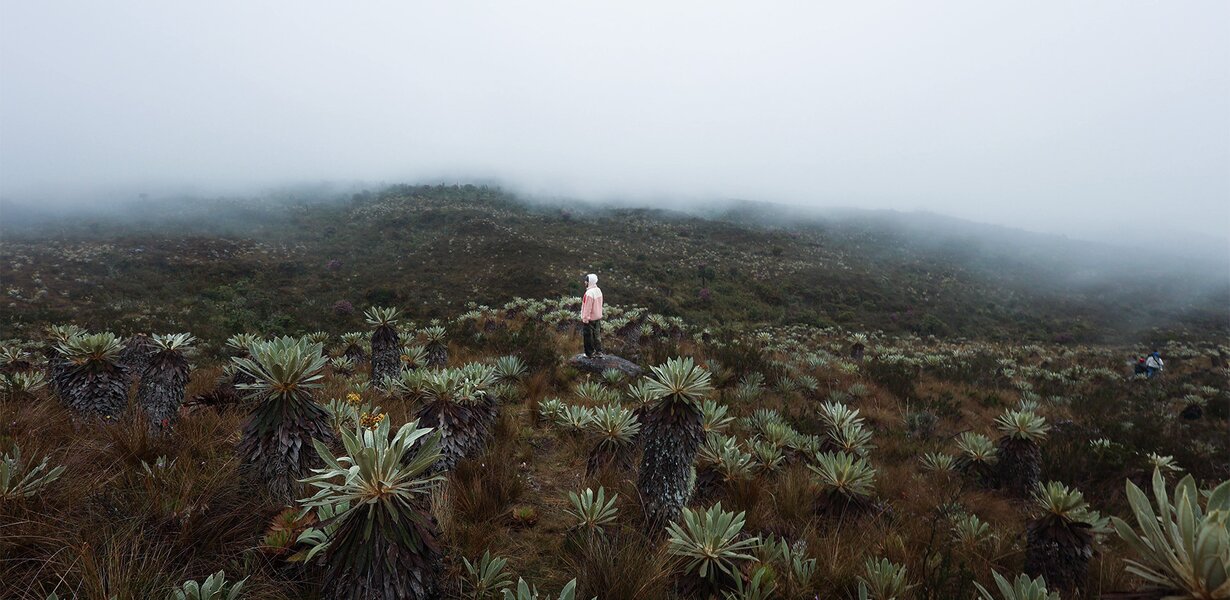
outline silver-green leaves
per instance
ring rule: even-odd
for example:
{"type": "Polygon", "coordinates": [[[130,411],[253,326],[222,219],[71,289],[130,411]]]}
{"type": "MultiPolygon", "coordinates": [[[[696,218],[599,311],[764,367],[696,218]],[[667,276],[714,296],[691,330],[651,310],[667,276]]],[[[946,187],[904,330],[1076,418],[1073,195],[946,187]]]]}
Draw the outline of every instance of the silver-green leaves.
{"type": "Polygon", "coordinates": [[[981,600],[1061,600],[1058,592],[1047,592],[1045,580],[1041,577],[1033,579],[1024,574],[1019,575],[1014,581],[1010,582],[997,572],[992,572],[993,576],[1000,593],[998,598],[979,584],[975,582],[975,586],[979,591],[981,600]]]}
{"type": "Polygon", "coordinates": [[[760,543],[758,538],[737,539],[745,524],[745,513],[741,512],[737,514],[724,511],[720,502],[707,510],[696,511],[684,508],[681,523],[671,523],[667,528],[669,536],[669,553],[686,558],[685,573],[691,573],[695,570],[700,577],[712,579],[720,572],[733,576],[737,561],[753,559],[748,553],[760,543]]]}
{"type": "Polygon", "coordinates": [[[596,492],[591,488],[587,488],[580,493],[569,492],[568,495],[572,508],[565,511],[573,520],[573,527],[588,533],[596,532],[600,533],[608,526],[613,523],[618,511],[615,505],[618,495],[613,495],[607,500],[604,487],[600,487],[596,492]]]}
{"type": "Polygon", "coordinates": [[[1138,526],[1138,531],[1119,518],[1112,519],[1115,530],[1135,554],[1137,560],[1128,560],[1127,570],[1153,584],[1181,593],[1171,598],[1218,599],[1230,598],[1230,535],[1227,531],[1227,522],[1230,518],[1230,481],[1221,483],[1209,496],[1204,509],[1200,505],[1201,496],[1190,474],[1176,485],[1172,502],[1160,469],[1155,469],[1152,480],[1156,511],[1145,493],[1129,480],[1126,485],[1128,498],[1138,526]]]}
{"type": "Polygon", "coordinates": [[[691,357],[669,359],[666,363],[651,368],[655,377],[647,380],[646,385],[654,397],[672,401],[685,402],[697,405],[712,391],[712,387],[709,373],[695,364],[691,357]]]}
{"type": "Polygon", "coordinates": [[[21,497],[29,497],[36,494],[45,487],[59,478],[66,469],[62,466],[57,466],[48,470],[49,457],[44,457],[40,463],[32,468],[22,461],[20,446],[14,445],[10,453],[6,453],[0,459],[0,500],[9,500],[21,497]]]}
{"type": "MultiPolygon", "coordinates": [[[[353,431],[344,431],[342,437],[347,456],[337,457],[322,443],[314,440],[315,449],[325,464],[324,468],[312,470],[316,474],[302,481],[320,490],[315,495],[299,502],[306,507],[331,506],[346,502],[355,508],[377,502],[390,512],[415,510],[411,503],[415,494],[428,494],[433,483],[440,480],[439,476],[427,477],[423,475],[440,456],[438,435],[434,435],[432,429],[417,429],[417,421],[404,425],[389,439],[390,424],[388,419],[383,419],[372,428],[359,426],[353,431]]],[[[364,511],[371,520],[377,511],[364,511]]],[[[344,512],[338,520],[348,518],[344,512]]]]}
{"type": "Polygon", "coordinates": [[[194,580],[185,581],[181,587],[173,590],[168,596],[168,600],[236,600],[241,597],[242,588],[247,578],[231,584],[226,583],[224,570],[207,577],[201,584],[194,580]]]}

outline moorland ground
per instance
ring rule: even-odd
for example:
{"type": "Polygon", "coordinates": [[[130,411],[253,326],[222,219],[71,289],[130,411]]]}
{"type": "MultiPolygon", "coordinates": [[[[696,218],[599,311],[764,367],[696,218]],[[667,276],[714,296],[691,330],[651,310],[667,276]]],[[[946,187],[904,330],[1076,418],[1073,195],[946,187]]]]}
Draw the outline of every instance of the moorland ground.
{"type": "Polygon", "coordinates": [[[241,450],[253,434],[246,424],[272,401],[259,373],[275,336],[333,358],[316,366],[320,385],[289,401],[318,408],[329,451],[341,455],[343,433],[364,430],[378,414],[393,430],[410,421],[450,431],[444,453],[452,462],[440,481],[410,509],[434,518],[440,590],[445,597],[481,597],[467,566],[488,551],[550,596],[576,578],[577,598],[753,597],[742,588],[758,580],[775,598],[857,597],[860,580],[875,598],[890,592],[897,570],[913,598],[974,598],[977,583],[994,590],[993,571],[1010,576],[1045,569],[1067,597],[1087,597],[1148,588],[1124,560],[1142,560],[1101,517],[1116,516],[1136,525],[1125,482],[1149,489],[1155,472],[1172,486],[1185,474],[1204,490],[1230,478],[1225,290],[1131,279],[1124,288],[1067,282],[1043,262],[933,245],[881,223],[758,225],[649,211],[563,211],[516,201],[486,187],[397,188],[344,203],[236,210],[171,234],[160,225],[103,220],[4,239],[5,396],[0,404],[0,446],[12,465],[29,469],[43,460],[64,470],[30,492],[0,498],[0,597],[162,598],[185,581],[224,570],[229,582],[245,578],[245,598],[345,597],[335,566],[343,552],[319,546],[322,508],[303,508],[311,486],[297,486],[289,499],[265,483],[266,473],[241,450]],[[685,439],[692,431],[663,415],[694,415],[699,447],[687,458],[680,504],[700,512],[716,505],[744,517],[725,560],[732,572],[701,577],[686,556],[690,529],[666,534],[658,490],[646,477],[672,468],[662,440],[685,439]],[[88,339],[64,325],[96,332],[196,334],[182,405],[164,425],[141,390],[163,373],[119,350],[120,340],[88,339]],[[566,360],[579,350],[575,297],[582,273],[596,269],[608,294],[607,349],[646,368],[646,378],[583,372],[566,360]],[[568,494],[602,488],[616,511],[582,527],[582,510],[568,494]],[[675,397],[646,382],[669,383],[672,369],[707,377],[694,398],[675,397]],[[1062,527],[1047,520],[1031,482],[1061,482],[1062,527]],[[98,418],[95,392],[101,379],[121,373],[114,418],[98,418]],[[1162,376],[1134,377],[1128,360],[1156,346],[1168,361],[1162,376]],[[1090,530],[1086,540],[1053,547],[1037,535],[1050,526],[1090,530]],[[65,364],[102,365],[87,385],[65,364]],[[372,366],[392,356],[392,380],[371,379],[372,366]],[[367,310],[380,304],[402,308],[396,318],[367,310]],[[118,345],[90,357],[89,343],[118,345]]]}

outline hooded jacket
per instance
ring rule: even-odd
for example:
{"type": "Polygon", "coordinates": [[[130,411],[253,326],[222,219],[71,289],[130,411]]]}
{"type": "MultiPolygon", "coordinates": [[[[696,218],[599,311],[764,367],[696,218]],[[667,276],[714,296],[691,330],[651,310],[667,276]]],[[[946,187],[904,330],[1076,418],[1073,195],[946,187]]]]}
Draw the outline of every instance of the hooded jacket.
{"type": "Polygon", "coordinates": [[[580,316],[583,323],[602,319],[602,314],[603,298],[601,289],[597,285],[597,277],[594,273],[587,276],[587,289],[583,296],[581,312],[580,316]]]}
{"type": "Polygon", "coordinates": [[[1162,360],[1158,354],[1154,353],[1147,358],[1145,363],[1146,367],[1152,368],[1160,370],[1164,368],[1164,364],[1162,360]]]}

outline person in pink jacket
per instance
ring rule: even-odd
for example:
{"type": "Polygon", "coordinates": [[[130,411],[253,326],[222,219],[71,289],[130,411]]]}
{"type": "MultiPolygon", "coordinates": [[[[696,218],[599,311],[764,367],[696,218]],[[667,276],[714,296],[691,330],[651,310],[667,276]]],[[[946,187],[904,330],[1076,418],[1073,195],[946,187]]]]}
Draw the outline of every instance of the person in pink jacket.
{"type": "Polygon", "coordinates": [[[600,336],[602,315],[603,297],[601,289],[597,285],[597,274],[589,274],[586,278],[586,289],[582,299],[581,317],[583,332],[584,352],[587,357],[597,357],[602,355],[602,348],[600,336]]]}

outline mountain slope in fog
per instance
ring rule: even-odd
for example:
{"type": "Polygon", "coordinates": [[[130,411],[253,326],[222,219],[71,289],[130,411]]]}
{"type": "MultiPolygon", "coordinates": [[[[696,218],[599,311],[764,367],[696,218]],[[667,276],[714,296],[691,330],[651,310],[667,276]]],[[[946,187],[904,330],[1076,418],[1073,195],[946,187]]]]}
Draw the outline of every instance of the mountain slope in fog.
{"type": "Polygon", "coordinates": [[[471,186],[399,186],[334,202],[287,199],[143,205],[141,211],[50,223],[28,216],[20,228],[7,223],[0,249],[5,291],[5,336],[48,322],[73,320],[87,327],[135,331],[190,330],[204,337],[223,337],[240,330],[293,333],[321,329],[335,332],[362,328],[361,309],[373,304],[404,306],[416,320],[455,314],[471,302],[498,306],[513,297],[538,297],[580,293],[583,273],[597,271],[609,302],[641,305],[703,324],[806,323],[992,339],[1100,340],[1137,338],[1161,327],[1171,334],[1209,338],[1226,335],[1230,283],[1215,265],[1141,263],[1118,249],[922,214],[861,211],[805,214],[770,205],[739,204],[700,215],[653,209],[605,208],[591,205],[527,203],[499,189],[471,186]]]}

